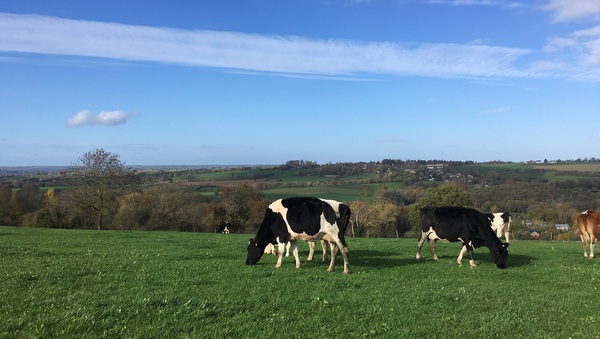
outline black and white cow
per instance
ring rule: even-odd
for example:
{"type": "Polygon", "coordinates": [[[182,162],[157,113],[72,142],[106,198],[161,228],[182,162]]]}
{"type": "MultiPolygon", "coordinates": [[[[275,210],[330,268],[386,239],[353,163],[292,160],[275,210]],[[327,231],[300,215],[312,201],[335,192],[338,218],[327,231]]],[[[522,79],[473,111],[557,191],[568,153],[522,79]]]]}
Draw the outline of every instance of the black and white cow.
{"type": "Polygon", "coordinates": [[[344,273],[349,273],[348,250],[344,235],[350,218],[350,208],[346,204],[332,200],[307,197],[297,197],[293,198],[280,199],[270,204],[265,213],[264,218],[255,238],[249,241],[246,265],[255,265],[263,255],[265,247],[270,243],[278,245],[276,269],[281,266],[285,244],[290,241],[297,268],[301,267],[298,255],[297,240],[315,241],[322,239],[333,244],[330,263],[327,271],[334,271],[337,252],[341,251],[344,261],[344,273]]]}
{"type": "Polygon", "coordinates": [[[510,225],[512,218],[510,214],[506,212],[498,212],[496,213],[485,214],[487,215],[491,222],[491,227],[496,234],[499,239],[504,235],[507,243],[509,243],[510,231],[510,225]]]}
{"type": "Polygon", "coordinates": [[[457,207],[426,207],[421,209],[421,216],[422,220],[421,231],[421,236],[418,242],[418,247],[416,256],[417,260],[421,258],[421,249],[425,240],[428,239],[432,254],[434,260],[438,260],[435,250],[436,241],[440,239],[447,242],[462,242],[464,249],[462,249],[457,260],[461,265],[464,251],[468,252],[471,266],[476,266],[473,256],[473,249],[484,246],[489,248],[494,262],[498,268],[507,268],[508,243],[502,243],[491,228],[491,223],[487,216],[471,208],[457,207]]]}
{"type": "Polygon", "coordinates": [[[229,234],[229,231],[230,233],[229,227],[231,227],[231,225],[228,221],[218,227],[216,230],[216,233],[229,234]]]}

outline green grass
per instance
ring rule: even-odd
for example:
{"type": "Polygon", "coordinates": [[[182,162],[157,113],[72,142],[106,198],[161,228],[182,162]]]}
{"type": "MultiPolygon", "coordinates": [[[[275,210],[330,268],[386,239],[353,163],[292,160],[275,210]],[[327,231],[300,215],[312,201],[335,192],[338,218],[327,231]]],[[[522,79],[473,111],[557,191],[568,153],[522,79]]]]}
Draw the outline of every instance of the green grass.
{"type": "Polygon", "coordinates": [[[383,185],[388,189],[397,189],[404,187],[402,183],[392,182],[393,183],[363,184],[349,184],[327,185],[321,185],[302,187],[267,189],[262,191],[268,200],[275,200],[281,198],[285,198],[299,196],[313,196],[328,199],[332,199],[349,203],[353,201],[360,200],[367,198],[372,198],[372,191],[383,185]],[[365,194],[365,187],[368,187],[368,194],[365,194]]]}
{"type": "Polygon", "coordinates": [[[263,190],[263,192],[266,198],[270,200],[275,200],[281,198],[287,198],[297,196],[316,196],[320,198],[349,202],[356,200],[356,197],[360,195],[360,190],[353,186],[347,186],[338,185],[334,186],[311,186],[307,187],[285,188],[263,190]]]}
{"type": "Polygon", "coordinates": [[[296,270],[292,258],[284,258],[282,269],[274,270],[274,256],[265,257],[255,266],[244,265],[248,235],[188,233],[60,230],[0,227],[0,338],[264,338],[276,336],[286,338],[488,338],[579,338],[600,336],[598,305],[599,261],[584,259],[580,243],[519,241],[510,244],[509,269],[496,269],[486,248],[476,250],[477,268],[455,264],[460,245],[438,243],[439,262],[432,261],[429,248],[423,248],[424,259],[415,261],[416,239],[349,238],[351,275],[342,274],[342,260],[338,258],[336,272],[326,273],[327,263],[305,262],[307,244],[299,243],[304,266],[296,270]]]}

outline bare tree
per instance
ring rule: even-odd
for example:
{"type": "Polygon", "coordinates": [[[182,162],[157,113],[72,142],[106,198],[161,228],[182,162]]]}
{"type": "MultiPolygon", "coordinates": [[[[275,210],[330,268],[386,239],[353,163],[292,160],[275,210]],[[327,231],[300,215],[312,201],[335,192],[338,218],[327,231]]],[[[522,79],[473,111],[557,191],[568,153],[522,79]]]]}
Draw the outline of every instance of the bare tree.
{"type": "Polygon", "coordinates": [[[134,182],[133,170],[125,168],[118,155],[113,153],[107,152],[101,149],[85,153],[80,159],[78,163],[72,166],[72,170],[68,176],[70,210],[77,216],[70,218],[86,224],[92,222],[99,231],[105,226],[107,217],[115,215],[118,207],[118,197],[124,192],[131,187],[134,182]]]}
{"type": "Polygon", "coordinates": [[[220,224],[226,222],[230,222],[233,232],[252,232],[256,230],[262,221],[263,216],[268,203],[263,194],[256,188],[248,184],[244,184],[239,186],[221,188],[218,193],[218,200],[217,207],[213,212],[212,222],[220,224]]]}
{"type": "Polygon", "coordinates": [[[352,224],[351,232],[353,237],[363,235],[363,232],[368,238],[370,233],[369,230],[375,227],[374,218],[375,213],[377,212],[374,207],[374,203],[363,201],[354,201],[350,204],[352,224]]]}

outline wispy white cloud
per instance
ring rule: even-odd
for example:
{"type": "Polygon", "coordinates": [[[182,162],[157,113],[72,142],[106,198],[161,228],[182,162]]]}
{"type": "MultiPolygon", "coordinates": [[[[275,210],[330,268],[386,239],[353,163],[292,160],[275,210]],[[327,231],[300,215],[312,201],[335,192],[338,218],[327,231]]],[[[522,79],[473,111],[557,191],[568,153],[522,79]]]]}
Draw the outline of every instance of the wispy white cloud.
{"type": "Polygon", "coordinates": [[[133,113],[129,113],[122,111],[118,110],[114,111],[103,111],[96,115],[93,115],[89,110],[83,110],[78,112],[72,117],[67,120],[67,125],[70,127],[75,127],[87,125],[92,125],[113,126],[120,125],[126,123],[128,119],[136,115],[133,113]]]}
{"type": "Polygon", "coordinates": [[[4,14],[0,13],[0,31],[9,33],[0,35],[0,51],[66,55],[178,64],[199,67],[212,67],[243,71],[347,77],[351,76],[362,77],[366,74],[423,76],[452,78],[513,77],[527,76],[527,72],[518,69],[516,60],[532,51],[526,49],[476,44],[456,44],[450,43],[428,44],[405,44],[381,42],[364,43],[342,40],[316,40],[293,36],[261,35],[235,32],[184,30],[65,19],[43,16],[4,14]]]}
{"type": "Polygon", "coordinates": [[[600,19],[600,0],[550,0],[545,7],[548,10],[552,12],[553,20],[556,22],[563,22],[589,18],[600,19]]]}
{"type": "MultiPolygon", "coordinates": [[[[569,77],[576,80],[593,81],[600,81],[600,25],[595,25],[589,28],[579,30],[559,36],[554,36],[549,38],[543,50],[551,58],[545,63],[536,63],[540,65],[553,65],[569,77]]],[[[570,22],[587,24],[591,22],[600,22],[600,0],[575,1],[571,0],[549,0],[543,8],[550,12],[554,23],[570,22]]]]}
{"type": "Polygon", "coordinates": [[[563,73],[568,77],[578,80],[593,81],[600,81],[600,31],[598,26],[592,28],[578,31],[566,36],[549,38],[546,45],[542,50],[549,56],[550,60],[535,62],[532,66],[532,72],[538,71],[543,72],[543,69],[536,66],[553,66],[545,69],[563,73]]]}
{"type": "Polygon", "coordinates": [[[574,36],[579,37],[600,37],[600,25],[587,29],[580,30],[573,33],[574,36]]]}

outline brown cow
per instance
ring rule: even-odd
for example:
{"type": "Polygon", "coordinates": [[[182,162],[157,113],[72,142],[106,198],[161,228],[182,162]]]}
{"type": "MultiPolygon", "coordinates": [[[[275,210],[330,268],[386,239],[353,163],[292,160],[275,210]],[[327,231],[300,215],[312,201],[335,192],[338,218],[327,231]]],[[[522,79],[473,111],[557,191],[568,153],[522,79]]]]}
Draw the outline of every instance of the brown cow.
{"type": "Polygon", "coordinates": [[[577,217],[578,230],[583,244],[584,250],[584,256],[590,258],[588,259],[593,259],[594,255],[594,247],[598,236],[600,232],[600,212],[595,212],[590,210],[586,210],[577,217]],[[588,241],[590,246],[589,257],[588,254],[588,241]]]}

